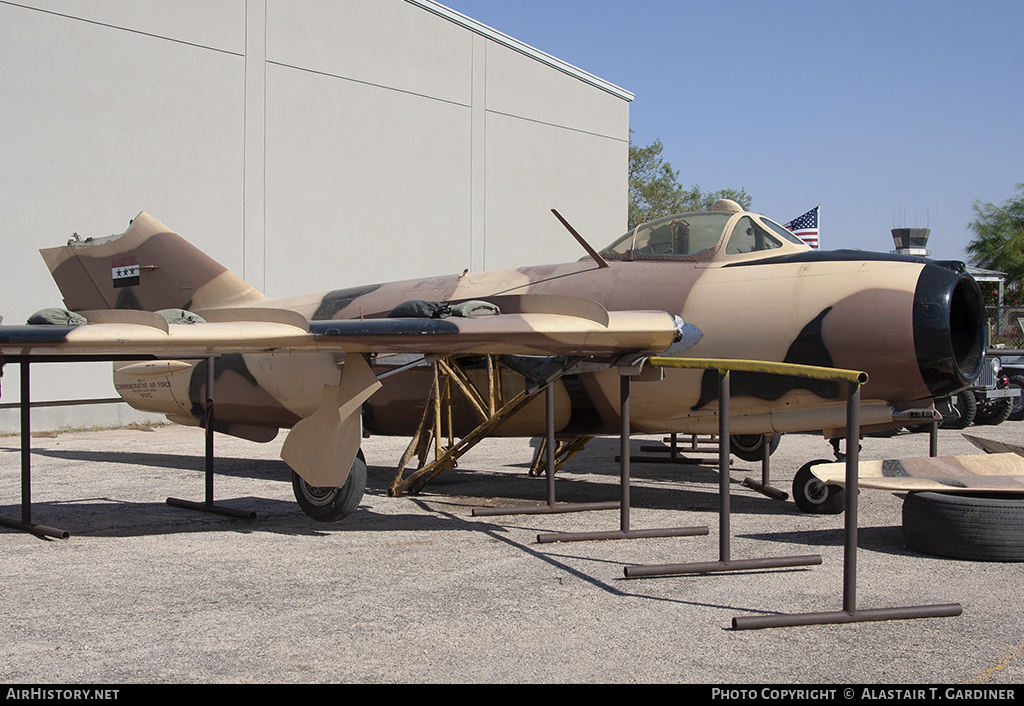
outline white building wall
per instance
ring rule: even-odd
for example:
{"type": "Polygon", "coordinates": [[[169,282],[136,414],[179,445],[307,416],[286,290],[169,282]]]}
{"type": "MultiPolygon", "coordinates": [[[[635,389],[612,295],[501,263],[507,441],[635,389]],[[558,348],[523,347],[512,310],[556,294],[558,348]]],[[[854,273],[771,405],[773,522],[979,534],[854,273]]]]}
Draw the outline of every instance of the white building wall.
{"type": "MultiPolygon", "coordinates": [[[[36,250],[63,243],[74,231],[85,237],[122,232],[136,212],[146,210],[272,297],[277,297],[402,278],[578,259],[583,252],[549,213],[555,207],[599,247],[626,229],[629,94],[426,0],[91,0],[88,4],[69,0],[0,1],[0,145],[0,239],[0,312],[8,324],[23,322],[34,310],[62,302],[36,250]]],[[[33,366],[33,400],[113,398],[107,364],[33,366]]],[[[59,413],[83,425],[108,422],[96,406],[75,406],[59,413]]],[[[3,403],[17,402],[17,372],[12,365],[3,381],[3,403]]],[[[17,410],[0,410],[0,430],[17,427],[17,410]]]]}

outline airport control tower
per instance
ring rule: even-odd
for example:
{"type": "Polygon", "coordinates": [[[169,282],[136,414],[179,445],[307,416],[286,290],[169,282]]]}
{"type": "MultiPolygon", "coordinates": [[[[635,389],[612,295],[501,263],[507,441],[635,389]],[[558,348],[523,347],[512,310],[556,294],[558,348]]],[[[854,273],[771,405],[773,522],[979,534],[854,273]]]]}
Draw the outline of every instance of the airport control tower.
{"type": "Polygon", "coordinates": [[[895,254],[916,256],[921,257],[928,257],[930,252],[927,248],[927,244],[930,234],[930,228],[893,228],[891,232],[895,246],[895,254]]]}

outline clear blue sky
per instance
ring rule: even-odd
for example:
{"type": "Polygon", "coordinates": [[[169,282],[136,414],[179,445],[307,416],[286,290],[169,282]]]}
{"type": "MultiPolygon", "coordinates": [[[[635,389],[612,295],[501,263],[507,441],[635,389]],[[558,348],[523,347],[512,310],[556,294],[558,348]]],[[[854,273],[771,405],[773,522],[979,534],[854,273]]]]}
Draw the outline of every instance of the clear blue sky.
{"type": "Polygon", "coordinates": [[[933,258],[963,259],[975,200],[1001,202],[1013,196],[1024,175],[1024,6],[1020,0],[966,2],[928,1],[735,0],[727,3],[657,0],[440,0],[444,5],[636,94],[629,113],[635,143],[645,145],[659,139],[683,186],[698,184],[704,189],[743,188],[753,197],[753,209],[783,223],[820,204],[822,248],[893,249],[889,230],[895,226],[930,227],[933,258]]]}

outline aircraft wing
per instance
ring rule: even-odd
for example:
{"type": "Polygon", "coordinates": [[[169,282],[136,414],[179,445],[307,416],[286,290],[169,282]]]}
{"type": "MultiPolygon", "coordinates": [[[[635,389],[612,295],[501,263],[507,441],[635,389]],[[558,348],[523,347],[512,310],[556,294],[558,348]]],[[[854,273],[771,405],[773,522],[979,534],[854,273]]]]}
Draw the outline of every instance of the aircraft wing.
{"type": "MultiPolygon", "coordinates": [[[[858,487],[897,491],[982,492],[1005,493],[1024,493],[1024,458],[1014,453],[998,453],[955,456],[873,461],[859,461],[858,487]]],[[[812,469],[815,476],[828,484],[845,485],[845,463],[816,464],[812,469]]]]}
{"type": "MultiPolygon", "coordinates": [[[[389,318],[311,321],[292,310],[237,308],[196,312],[204,321],[195,323],[169,323],[161,314],[132,310],[101,310],[81,313],[89,323],[76,326],[50,325],[0,326],[0,361],[87,357],[179,358],[232,353],[411,353],[446,356],[458,354],[499,354],[600,357],[658,353],[681,350],[695,344],[701,334],[665,311],[632,311],[608,312],[596,302],[580,298],[522,295],[516,312],[473,317],[425,318],[389,318]]],[[[295,423],[282,449],[282,458],[313,487],[343,487],[360,443],[359,408],[381,385],[362,356],[356,355],[346,359],[339,385],[325,385],[317,412],[295,423]]]]}
{"type": "Polygon", "coordinates": [[[196,312],[205,319],[204,323],[172,324],[157,313],[129,310],[103,310],[81,313],[90,322],[80,326],[50,325],[0,326],[0,356],[131,355],[166,357],[229,353],[317,352],[459,354],[494,354],[607,356],[633,352],[650,354],[664,351],[680,339],[682,322],[663,311],[605,312],[605,318],[546,312],[519,313],[463,318],[392,318],[310,321],[290,310],[237,308],[196,312]]]}

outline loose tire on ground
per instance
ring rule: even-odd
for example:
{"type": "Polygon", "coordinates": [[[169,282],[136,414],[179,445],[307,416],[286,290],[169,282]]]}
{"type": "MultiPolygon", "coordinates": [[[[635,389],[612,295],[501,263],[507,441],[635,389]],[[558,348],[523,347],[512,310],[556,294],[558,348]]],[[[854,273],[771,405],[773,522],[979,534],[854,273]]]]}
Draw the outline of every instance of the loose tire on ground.
{"type": "Polygon", "coordinates": [[[297,502],[305,514],[318,522],[337,522],[355,511],[363,496],[367,480],[367,466],[361,449],[352,464],[348,478],[342,487],[322,488],[311,486],[296,473],[292,472],[293,491],[297,502]]]}
{"type": "Polygon", "coordinates": [[[838,514],[843,512],[845,508],[845,489],[840,486],[827,484],[823,482],[814,475],[812,470],[815,465],[832,462],[825,460],[815,460],[807,463],[798,470],[793,481],[793,494],[794,500],[800,509],[805,512],[815,514],[838,514]]]}
{"type": "Polygon", "coordinates": [[[935,492],[912,492],[906,496],[903,506],[903,531],[907,547],[927,554],[965,560],[980,561],[1015,562],[1024,561],[1024,495],[964,495],[935,492]]]}
{"type": "MultiPolygon", "coordinates": [[[[730,452],[746,462],[762,462],[764,435],[758,434],[730,435],[730,452]]],[[[781,434],[776,432],[772,437],[769,449],[769,455],[775,452],[780,444],[781,434]]]]}

